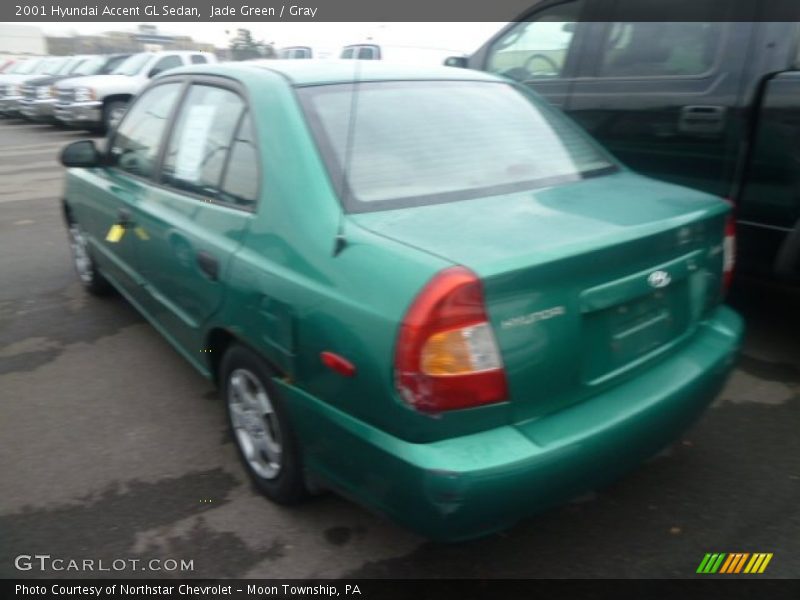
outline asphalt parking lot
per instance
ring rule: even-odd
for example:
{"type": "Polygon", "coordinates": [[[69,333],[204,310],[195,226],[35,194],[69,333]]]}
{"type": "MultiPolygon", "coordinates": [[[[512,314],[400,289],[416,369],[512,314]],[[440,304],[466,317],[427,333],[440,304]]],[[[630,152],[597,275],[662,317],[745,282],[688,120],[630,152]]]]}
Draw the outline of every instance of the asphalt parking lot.
{"type": "Polygon", "coordinates": [[[453,545],[433,544],[330,493],[293,509],[275,506],[252,492],[225,432],[224,413],[213,389],[120,297],[99,300],[84,294],[73,272],[59,209],[62,170],[56,159],[61,146],[86,134],[8,120],[0,124],[0,577],[37,577],[59,575],[51,571],[16,571],[13,558],[21,554],[46,554],[67,559],[192,559],[192,572],[119,572],[117,576],[228,577],[520,577],[691,577],[706,552],[769,552],[775,555],[763,577],[800,577],[800,292],[753,282],[741,282],[731,301],[749,321],[746,343],[733,378],[703,419],[670,449],[615,484],[486,539],[453,545]]]}

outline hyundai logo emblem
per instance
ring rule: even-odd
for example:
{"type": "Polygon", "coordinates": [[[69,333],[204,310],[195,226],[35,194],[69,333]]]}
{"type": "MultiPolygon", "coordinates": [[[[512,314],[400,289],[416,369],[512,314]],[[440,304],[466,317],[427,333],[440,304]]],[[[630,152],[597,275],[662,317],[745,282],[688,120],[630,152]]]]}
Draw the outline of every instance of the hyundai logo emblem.
{"type": "Polygon", "coordinates": [[[665,287],[671,283],[671,277],[668,272],[662,270],[658,270],[651,273],[648,277],[648,282],[652,288],[661,288],[665,287]]]}

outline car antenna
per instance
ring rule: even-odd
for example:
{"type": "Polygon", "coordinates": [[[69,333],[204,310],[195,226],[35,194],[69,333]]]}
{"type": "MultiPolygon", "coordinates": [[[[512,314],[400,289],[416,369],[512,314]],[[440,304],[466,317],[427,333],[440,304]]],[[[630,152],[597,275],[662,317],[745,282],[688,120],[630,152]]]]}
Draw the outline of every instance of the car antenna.
{"type": "Polygon", "coordinates": [[[351,160],[355,127],[357,105],[359,74],[360,76],[360,59],[354,58],[354,72],[351,99],[350,115],[348,123],[343,169],[339,194],[342,199],[342,211],[339,216],[333,251],[333,257],[338,256],[348,244],[345,235],[345,218],[344,207],[347,202],[346,196],[350,193],[347,176],[349,169],[351,160]]]}

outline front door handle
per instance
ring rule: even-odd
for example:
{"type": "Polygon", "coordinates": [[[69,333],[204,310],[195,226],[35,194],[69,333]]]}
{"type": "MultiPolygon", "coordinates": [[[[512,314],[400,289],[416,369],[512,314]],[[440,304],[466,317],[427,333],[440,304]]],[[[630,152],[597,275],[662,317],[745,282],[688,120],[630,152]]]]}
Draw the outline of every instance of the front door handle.
{"type": "Polygon", "coordinates": [[[681,107],[678,128],[680,133],[699,134],[721,134],[724,130],[726,111],[726,106],[710,105],[690,105],[681,107]]]}
{"type": "Polygon", "coordinates": [[[131,211],[125,208],[121,208],[118,212],[118,224],[123,227],[126,228],[132,227],[134,223],[133,220],[131,211]]]}
{"type": "Polygon", "coordinates": [[[213,281],[218,280],[219,272],[219,263],[217,259],[206,251],[199,251],[197,254],[197,263],[201,270],[213,281]]]}

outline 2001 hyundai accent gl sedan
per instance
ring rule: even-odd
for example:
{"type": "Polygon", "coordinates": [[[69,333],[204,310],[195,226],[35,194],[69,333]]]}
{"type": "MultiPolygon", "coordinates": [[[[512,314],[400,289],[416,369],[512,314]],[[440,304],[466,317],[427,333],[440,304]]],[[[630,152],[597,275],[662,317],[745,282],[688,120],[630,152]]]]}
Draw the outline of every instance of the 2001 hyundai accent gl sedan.
{"type": "Polygon", "coordinates": [[[720,304],[733,262],[729,205],[715,197],[635,175],[617,163],[560,114],[525,89],[487,74],[443,67],[420,70],[363,62],[270,61],[180,68],[156,78],[135,102],[101,153],[90,141],[66,147],[61,158],[67,168],[64,209],[78,274],[88,291],[102,294],[112,286],[138,308],[201,373],[218,381],[242,462],[257,486],[272,500],[290,504],[318,486],[334,489],[433,538],[452,540],[482,535],[610,480],[673,441],[709,404],[729,372],[743,329],[738,315],[720,304]]]}

